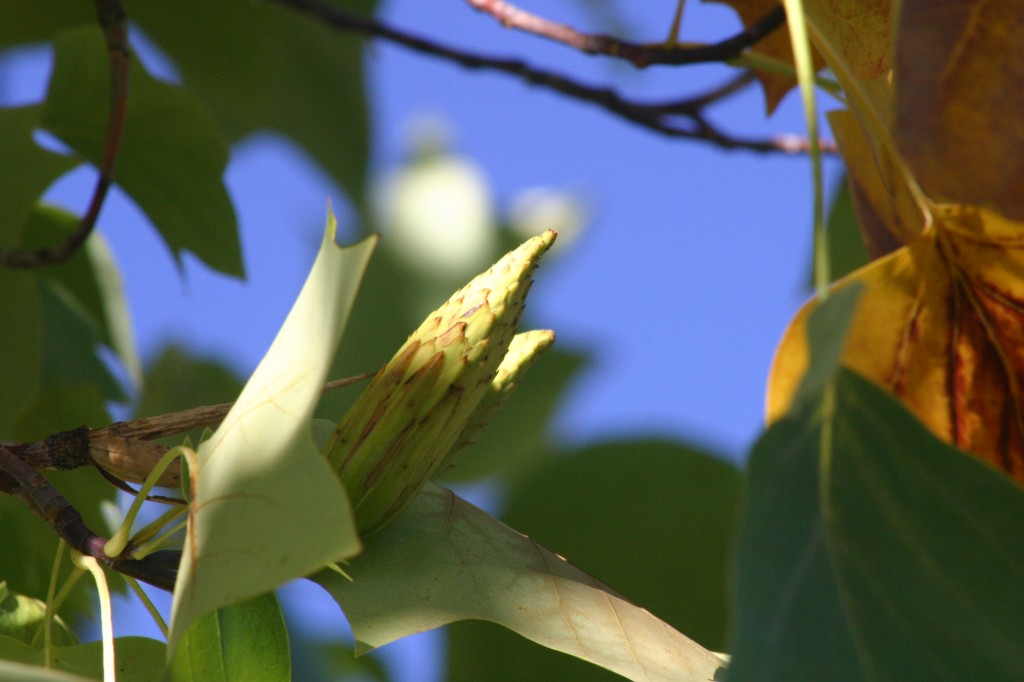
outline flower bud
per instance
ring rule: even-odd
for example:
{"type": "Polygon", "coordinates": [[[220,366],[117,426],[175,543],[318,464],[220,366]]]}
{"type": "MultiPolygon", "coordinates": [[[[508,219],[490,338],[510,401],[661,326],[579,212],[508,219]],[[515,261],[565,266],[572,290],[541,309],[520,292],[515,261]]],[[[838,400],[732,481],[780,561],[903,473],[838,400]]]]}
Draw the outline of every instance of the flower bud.
{"type": "Polygon", "coordinates": [[[517,334],[513,339],[486,393],[470,417],[455,443],[440,466],[439,472],[447,469],[453,465],[458,454],[464,449],[474,443],[480,434],[502,409],[518,385],[521,378],[533,363],[555,340],[555,333],[550,330],[534,330],[517,334]]]}
{"type": "Polygon", "coordinates": [[[550,230],[525,242],[452,296],[422,324],[377,375],[340,422],[323,450],[326,458],[342,480],[351,501],[359,530],[363,535],[381,528],[405,507],[436,472],[488,392],[513,339],[531,281],[530,274],[556,237],[550,230]]]}

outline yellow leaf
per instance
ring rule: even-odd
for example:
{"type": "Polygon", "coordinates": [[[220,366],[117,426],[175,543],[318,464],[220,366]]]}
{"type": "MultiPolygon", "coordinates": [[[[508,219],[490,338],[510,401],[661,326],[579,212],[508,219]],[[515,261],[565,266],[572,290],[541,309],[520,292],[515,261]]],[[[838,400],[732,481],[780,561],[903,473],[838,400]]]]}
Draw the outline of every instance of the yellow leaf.
{"type": "MultiPolygon", "coordinates": [[[[840,288],[855,280],[864,286],[842,356],[843,364],[882,386],[906,404],[925,425],[943,439],[986,460],[1024,482],[1024,424],[1021,387],[1024,374],[1024,250],[1023,225],[1005,220],[996,214],[972,207],[959,206],[935,208],[935,226],[913,242],[859,270],[835,285],[840,288]]],[[[806,319],[815,305],[813,300],[798,313],[779,344],[769,381],[767,408],[769,422],[786,413],[807,366],[806,319]]]]}

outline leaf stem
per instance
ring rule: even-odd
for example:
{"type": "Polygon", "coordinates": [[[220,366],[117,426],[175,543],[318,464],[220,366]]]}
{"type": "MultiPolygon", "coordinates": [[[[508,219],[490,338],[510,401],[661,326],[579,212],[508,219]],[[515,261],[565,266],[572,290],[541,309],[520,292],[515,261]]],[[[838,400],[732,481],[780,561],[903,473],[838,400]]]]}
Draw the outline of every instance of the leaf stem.
{"type": "Polygon", "coordinates": [[[166,622],[162,617],[158,610],[151,600],[135,579],[125,575],[125,580],[136,596],[144,606],[155,623],[160,630],[165,639],[168,637],[168,627],[166,622]]]}
{"type": "Polygon", "coordinates": [[[824,195],[818,120],[814,88],[815,81],[813,62],[802,0],[782,0],[786,10],[801,96],[807,126],[812,175],[813,194],[814,254],[814,278],[815,290],[820,300],[826,300],[831,279],[824,216],[824,195]]]}
{"type": "Polygon", "coordinates": [[[95,582],[100,603],[100,617],[103,647],[103,682],[116,682],[116,667],[113,636],[112,610],[109,587],[104,572],[94,557],[83,555],[75,551],[72,555],[74,561],[79,568],[86,570],[91,574],[95,582]]]}

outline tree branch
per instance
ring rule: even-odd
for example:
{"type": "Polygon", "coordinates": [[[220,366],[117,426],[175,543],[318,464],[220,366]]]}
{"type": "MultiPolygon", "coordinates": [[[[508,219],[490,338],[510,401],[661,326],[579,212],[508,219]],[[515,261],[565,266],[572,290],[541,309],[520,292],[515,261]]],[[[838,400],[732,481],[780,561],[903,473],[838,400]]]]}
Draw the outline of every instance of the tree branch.
{"type": "Polygon", "coordinates": [[[32,268],[65,262],[77,253],[93,230],[113,180],[116,161],[120,151],[126,117],[130,59],[127,36],[127,19],[119,0],[95,0],[98,20],[106,39],[110,65],[111,81],[110,107],[102,159],[98,169],[99,175],[88,208],[75,229],[62,243],[45,249],[29,250],[15,247],[0,251],[0,266],[15,269],[32,268]]]}
{"type": "MultiPolygon", "coordinates": [[[[65,470],[94,465],[109,478],[123,476],[141,483],[169,448],[152,442],[156,438],[179,433],[221,421],[235,403],[224,403],[158,416],[117,423],[93,431],[85,426],[52,435],[41,441],[21,444],[0,441],[0,492],[21,497],[32,511],[50,524],[69,545],[112,569],[167,590],[173,589],[179,551],[157,552],[140,560],[131,559],[131,545],[122,556],[112,559],[103,552],[106,540],[89,529],[79,513],[37,469],[65,470]]],[[[324,387],[325,392],[373,377],[373,372],[328,382],[324,387]]],[[[177,485],[178,481],[161,478],[160,485],[177,485]]],[[[177,501],[164,498],[155,498],[167,502],[177,501]]],[[[115,485],[123,482],[114,478],[115,485]]]]}
{"type": "MultiPolygon", "coordinates": [[[[628,100],[609,88],[601,88],[584,85],[559,74],[535,68],[519,60],[494,58],[463,51],[403,32],[377,21],[354,14],[317,0],[272,0],[280,4],[311,17],[335,29],[370,37],[381,38],[420,53],[440,58],[474,70],[491,70],[511,75],[526,82],[600,107],[620,117],[666,136],[704,141],[726,149],[743,149],[756,152],[797,153],[807,151],[807,143],[794,143],[794,136],[754,139],[731,136],[711,125],[699,111],[695,112],[690,103],[703,100],[708,105],[707,95],[666,105],[653,105],[628,100]],[[680,125],[673,119],[680,116],[689,120],[691,125],[680,125]]],[[[678,52],[678,48],[667,50],[678,52]]]]}
{"type": "Polygon", "coordinates": [[[113,558],[107,556],[104,551],[106,539],[89,530],[79,513],[44,476],[22,461],[8,448],[0,445],[0,491],[20,497],[35,514],[51,525],[61,538],[73,548],[85,555],[93,557],[102,565],[166,590],[173,590],[177,572],[177,563],[171,555],[157,553],[140,560],[132,559],[129,548],[123,557],[113,558]]]}
{"type": "MultiPolygon", "coordinates": [[[[37,442],[23,443],[0,441],[0,445],[31,469],[69,470],[93,465],[121,479],[137,483],[142,483],[169,448],[152,441],[159,438],[183,433],[199,427],[214,425],[222,421],[234,404],[230,402],[209,406],[202,406],[156,416],[114,423],[98,429],[91,429],[85,426],[57,433],[37,442]]],[[[323,388],[324,392],[351,385],[372,377],[372,372],[327,382],[323,388]]],[[[163,487],[178,487],[178,467],[171,465],[157,484],[163,487]]]]}
{"type": "Polygon", "coordinates": [[[515,29],[555,41],[589,54],[598,54],[626,59],[640,68],[655,64],[676,65],[727,61],[736,57],[743,51],[784,24],[786,16],[783,8],[778,5],[758,21],[734,36],[714,44],[686,47],[662,43],[640,44],[620,40],[606,34],[591,34],[580,32],[570,26],[558,23],[526,11],[502,0],[465,0],[470,6],[493,17],[506,27],[515,29]]]}

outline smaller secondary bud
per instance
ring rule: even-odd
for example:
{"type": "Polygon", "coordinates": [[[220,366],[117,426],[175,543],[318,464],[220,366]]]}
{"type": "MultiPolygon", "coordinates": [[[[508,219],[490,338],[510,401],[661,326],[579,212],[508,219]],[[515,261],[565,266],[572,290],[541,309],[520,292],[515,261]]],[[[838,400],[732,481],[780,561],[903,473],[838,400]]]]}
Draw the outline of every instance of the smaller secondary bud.
{"type": "Polygon", "coordinates": [[[552,345],[555,339],[555,333],[550,330],[533,330],[517,334],[513,339],[486,393],[470,417],[454,445],[440,466],[439,471],[443,471],[451,467],[462,450],[473,444],[486,427],[504,407],[525,373],[539,356],[552,345]]]}
{"type": "Polygon", "coordinates": [[[531,282],[530,274],[556,237],[550,230],[525,242],[453,295],[420,326],[379,373],[338,424],[323,452],[347,490],[355,514],[357,527],[363,535],[383,527],[411,501],[426,482],[435,475],[491,387],[513,339],[531,282]]]}

